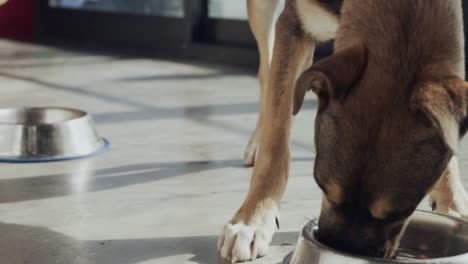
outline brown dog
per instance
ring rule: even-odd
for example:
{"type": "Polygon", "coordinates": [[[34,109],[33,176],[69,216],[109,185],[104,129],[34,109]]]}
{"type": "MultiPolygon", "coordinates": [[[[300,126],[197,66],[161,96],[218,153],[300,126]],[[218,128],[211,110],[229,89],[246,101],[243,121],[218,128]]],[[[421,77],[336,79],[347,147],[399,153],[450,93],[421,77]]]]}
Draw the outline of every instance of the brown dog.
{"type": "Polygon", "coordinates": [[[306,91],[312,90],[318,95],[319,105],[316,121],[316,158],[314,176],[323,193],[318,236],[321,241],[334,247],[360,254],[384,257],[394,257],[398,240],[408,218],[427,193],[431,197],[435,210],[446,213],[455,212],[464,217],[468,216],[468,197],[461,183],[456,156],[459,141],[468,128],[468,85],[463,81],[464,75],[463,26],[461,0],[344,0],[341,7],[341,1],[311,0],[288,0],[276,26],[275,44],[269,72],[268,68],[274,12],[279,1],[249,0],[249,20],[258,42],[261,55],[260,79],[262,84],[261,111],[258,125],[246,152],[246,164],[253,164],[257,146],[260,142],[249,192],[242,206],[223,230],[219,242],[220,255],[234,262],[247,260],[265,255],[278,222],[280,203],[288,176],[289,149],[288,145],[292,115],[300,109],[306,91]],[[310,67],[315,43],[336,37],[334,54],[310,67]]]}

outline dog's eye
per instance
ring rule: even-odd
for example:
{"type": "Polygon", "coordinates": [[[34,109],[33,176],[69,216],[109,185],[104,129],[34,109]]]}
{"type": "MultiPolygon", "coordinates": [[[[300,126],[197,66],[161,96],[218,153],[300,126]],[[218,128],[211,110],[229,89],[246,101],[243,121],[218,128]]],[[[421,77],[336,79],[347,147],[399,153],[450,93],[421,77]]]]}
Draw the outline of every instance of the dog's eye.
{"type": "Polygon", "coordinates": [[[347,204],[343,203],[337,203],[328,198],[328,197],[327,195],[327,200],[330,205],[336,209],[340,210],[344,210],[348,207],[347,204]]]}

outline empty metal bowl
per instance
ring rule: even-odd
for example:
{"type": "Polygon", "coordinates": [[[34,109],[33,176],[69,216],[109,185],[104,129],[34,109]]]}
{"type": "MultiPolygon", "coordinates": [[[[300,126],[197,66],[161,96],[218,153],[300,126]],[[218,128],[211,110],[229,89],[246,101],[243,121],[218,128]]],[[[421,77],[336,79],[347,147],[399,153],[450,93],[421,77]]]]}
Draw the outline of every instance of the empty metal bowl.
{"type": "Polygon", "coordinates": [[[468,222],[458,218],[426,211],[416,211],[411,218],[409,223],[400,243],[401,251],[396,259],[386,259],[370,258],[353,255],[338,251],[322,244],[314,238],[314,233],[317,229],[317,221],[311,221],[304,227],[300,235],[297,246],[295,251],[285,258],[282,264],[390,264],[394,263],[427,264],[464,264],[468,263],[468,222]]]}
{"type": "Polygon", "coordinates": [[[97,154],[107,150],[108,142],[99,136],[94,127],[94,124],[90,116],[85,112],[78,110],[65,108],[52,107],[48,108],[38,108],[0,109],[0,161],[7,162],[33,162],[62,160],[79,158],[97,154]]]}

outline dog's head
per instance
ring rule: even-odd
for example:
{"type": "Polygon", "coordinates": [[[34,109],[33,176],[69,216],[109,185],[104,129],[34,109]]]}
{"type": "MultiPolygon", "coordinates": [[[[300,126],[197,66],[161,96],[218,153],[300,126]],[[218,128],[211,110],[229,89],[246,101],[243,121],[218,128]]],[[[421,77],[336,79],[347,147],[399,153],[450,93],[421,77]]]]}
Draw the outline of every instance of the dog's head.
{"type": "Polygon", "coordinates": [[[383,257],[393,257],[397,243],[409,217],[423,198],[443,173],[457,148],[460,139],[466,132],[468,125],[467,113],[468,109],[468,89],[465,82],[456,77],[442,74],[429,74],[424,78],[408,83],[389,92],[388,87],[380,89],[379,76],[368,76],[366,49],[362,44],[357,43],[339,51],[333,55],[316,63],[300,77],[296,85],[294,113],[298,112],[303,102],[306,91],[313,90],[318,96],[319,105],[316,119],[315,130],[316,158],[314,174],[317,183],[324,192],[317,236],[322,242],[336,248],[359,254],[383,257]]]}

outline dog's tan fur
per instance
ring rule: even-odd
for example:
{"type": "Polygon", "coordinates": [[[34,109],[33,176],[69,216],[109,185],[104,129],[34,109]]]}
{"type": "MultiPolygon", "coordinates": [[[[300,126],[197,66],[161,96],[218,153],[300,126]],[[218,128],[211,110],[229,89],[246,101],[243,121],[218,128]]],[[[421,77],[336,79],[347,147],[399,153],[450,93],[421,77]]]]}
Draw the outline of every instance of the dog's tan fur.
{"type": "Polygon", "coordinates": [[[224,227],[219,243],[220,255],[234,262],[246,260],[265,255],[279,218],[279,208],[288,177],[289,163],[289,142],[292,113],[299,110],[306,91],[312,90],[318,94],[319,104],[316,125],[316,139],[317,155],[314,174],[317,182],[324,192],[319,232],[325,242],[364,254],[381,255],[375,251],[367,251],[372,245],[385,247],[382,256],[394,256],[396,243],[408,217],[423,197],[432,189],[430,196],[436,205],[435,210],[446,212],[453,211],[462,216],[468,216],[467,197],[458,174],[456,155],[461,132],[465,132],[468,100],[468,87],[463,80],[464,76],[463,32],[460,0],[344,0],[340,20],[331,0],[286,0],[285,7],[277,23],[271,64],[268,72],[274,11],[279,3],[275,0],[269,8],[264,0],[248,0],[249,20],[260,49],[261,62],[259,75],[262,89],[259,123],[246,152],[245,165],[255,164],[249,192],[243,204],[230,222],[224,227]],[[336,31],[335,54],[311,66],[314,48],[317,43],[334,37],[336,31]],[[349,216],[349,211],[360,217],[349,216]],[[367,234],[363,239],[359,234],[367,234]]]}
{"type": "Polygon", "coordinates": [[[267,1],[263,0],[248,0],[247,11],[248,11],[249,23],[256,40],[259,52],[260,59],[258,75],[260,83],[261,94],[260,101],[260,111],[255,131],[253,132],[245,151],[244,158],[244,166],[253,166],[255,160],[260,138],[265,110],[261,110],[265,105],[265,98],[269,74],[269,70],[272,57],[275,32],[275,14],[280,7],[280,0],[271,0],[267,1]]]}

